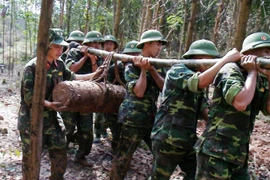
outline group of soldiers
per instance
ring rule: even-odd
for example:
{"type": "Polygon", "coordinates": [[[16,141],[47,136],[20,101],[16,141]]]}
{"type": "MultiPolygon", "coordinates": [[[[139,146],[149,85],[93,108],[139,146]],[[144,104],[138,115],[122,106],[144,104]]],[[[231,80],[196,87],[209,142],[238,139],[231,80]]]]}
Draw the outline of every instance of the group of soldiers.
{"type": "MultiPolygon", "coordinates": [[[[141,36],[140,41],[131,41],[127,43],[122,53],[133,55],[133,62],[125,64],[118,61],[119,73],[121,78],[116,81],[113,63],[108,73],[107,80],[112,83],[125,84],[126,90],[126,95],[117,113],[95,113],[95,140],[93,126],[93,113],[67,112],[61,112],[63,105],[52,100],[52,89],[60,82],[66,80],[91,80],[93,74],[104,61],[104,58],[87,52],[89,47],[114,52],[118,49],[118,43],[115,37],[111,35],[103,36],[99,31],[90,31],[85,35],[80,31],[73,31],[65,42],[62,29],[50,28],[50,45],[47,57],[47,77],[43,124],[43,146],[48,149],[51,163],[51,174],[50,179],[63,179],[67,164],[67,151],[70,142],[77,141],[78,145],[74,161],[84,166],[93,166],[93,162],[87,161],[86,156],[91,152],[92,144],[100,142],[101,133],[106,137],[106,127],[110,128],[112,135],[111,145],[113,154],[113,158],[110,173],[110,180],[119,180],[124,179],[130,165],[133,154],[143,139],[153,154],[152,171],[148,179],[168,180],[178,165],[182,169],[185,179],[249,179],[248,166],[249,141],[254,125],[255,117],[260,111],[265,115],[270,115],[270,99],[269,92],[270,70],[260,68],[256,63],[256,58],[270,56],[270,35],[263,32],[257,32],[245,37],[240,53],[235,47],[222,57],[213,42],[203,39],[194,41],[187,52],[183,55],[183,59],[208,59],[221,58],[218,62],[211,67],[201,65],[189,68],[183,63],[176,64],[168,69],[151,65],[149,58],[157,58],[167,41],[158,30],[146,30],[141,36]],[[208,123],[203,133],[198,139],[196,131],[198,120],[204,120],[208,123]],[[209,99],[207,88],[210,84],[214,85],[213,97],[209,99]],[[58,125],[62,117],[64,121],[66,132],[58,125]],[[63,54],[63,46],[68,48],[63,54]]],[[[22,166],[23,179],[29,179],[30,121],[36,61],[34,57],[25,67],[22,80],[21,91],[21,105],[19,113],[18,126],[22,142],[23,153],[22,166]]]]}

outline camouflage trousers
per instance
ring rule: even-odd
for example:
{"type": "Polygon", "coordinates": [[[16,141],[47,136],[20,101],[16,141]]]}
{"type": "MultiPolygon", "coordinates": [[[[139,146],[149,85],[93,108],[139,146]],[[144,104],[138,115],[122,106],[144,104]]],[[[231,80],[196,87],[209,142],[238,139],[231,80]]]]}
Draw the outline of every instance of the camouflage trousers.
{"type": "Polygon", "coordinates": [[[121,130],[122,124],[117,122],[118,118],[118,114],[116,113],[96,113],[95,118],[95,131],[96,137],[100,138],[101,134],[105,134],[106,128],[107,127],[109,127],[112,134],[112,143],[111,141],[112,150],[115,152],[119,145],[119,142],[121,130]]]}
{"type": "Polygon", "coordinates": [[[150,136],[152,128],[145,128],[133,127],[125,125],[122,126],[122,131],[119,143],[120,143],[120,145],[116,153],[112,162],[112,165],[110,173],[110,180],[123,180],[129,168],[132,157],[135,151],[140,144],[143,139],[151,150],[152,149],[150,136]]]}
{"type": "Polygon", "coordinates": [[[197,161],[196,180],[249,180],[250,178],[248,172],[247,163],[247,159],[245,165],[243,166],[236,165],[222,160],[223,159],[216,158],[205,154],[201,152],[200,151],[197,155],[197,161]]]}
{"type": "Polygon", "coordinates": [[[120,137],[122,126],[122,124],[117,122],[118,118],[118,114],[116,113],[112,114],[110,113],[106,113],[107,121],[108,121],[108,125],[112,134],[112,140],[111,144],[113,152],[115,153],[119,146],[120,146],[119,143],[120,137]]]}
{"type": "Polygon", "coordinates": [[[107,130],[108,124],[106,118],[106,114],[104,113],[95,113],[94,131],[95,135],[97,138],[101,138],[101,135],[107,135],[107,133],[106,128],[107,130]]]}
{"type": "Polygon", "coordinates": [[[91,151],[92,146],[93,142],[93,113],[89,113],[71,112],[63,112],[62,115],[66,129],[66,135],[68,143],[74,141],[78,143],[79,147],[79,148],[76,153],[77,158],[81,158],[89,154],[91,151]],[[75,134],[76,126],[77,127],[77,131],[75,134]]]}
{"type": "Polygon", "coordinates": [[[185,175],[185,180],[191,180],[195,178],[196,166],[196,154],[193,148],[189,149],[185,149],[177,147],[162,141],[154,139],[152,142],[153,148],[153,152],[154,156],[152,169],[151,180],[169,180],[172,174],[177,166],[178,165],[184,173],[185,175]]]}
{"type": "MultiPolygon", "coordinates": [[[[51,164],[51,173],[50,180],[62,180],[67,166],[67,159],[66,144],[65,135],[64,131],[62,131],[56,119],[52,121],[52,124],[46,124],[43,128],[43,140],[42,145],[47,148],[49,152],[49,156],[51,164]]],[[[22,169],[23,179],[26,180],[30,179],[28,173],[31,167],[30,164],[29,160],[30,154],[30,125],[29,121],[25,121],[25,123],[20,125],[19,132],[20,130],[20,135],[22,143],[22,151],[23,155],[22,160],[22,169]]]]}

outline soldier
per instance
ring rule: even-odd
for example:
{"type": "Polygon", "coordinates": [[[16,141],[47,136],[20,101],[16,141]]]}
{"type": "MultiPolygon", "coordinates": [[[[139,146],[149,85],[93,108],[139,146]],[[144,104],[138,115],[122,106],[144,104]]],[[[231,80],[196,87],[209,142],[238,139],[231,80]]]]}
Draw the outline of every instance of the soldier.
{"type": "MultiPolygon", "coordinates": [[[[119,122],[118,119],[118,113],[114,113],[116,114],[110,114],[108,117],[109,122],[109,126],[111,130],[112,134],[112,149],[114,154],[115,154],[117,149],[118,149],[119,145],[120,136],[122,124],[124,122],[119,122]]],[[[127,54],[135,56],[137,56],[141,53],[141,49],[139,49],[135,46],[138,44],[138,41],[133,41],[135,40],[128,42],[125,46],[124,51],[123,49],[123,54],[127,54]]],[[[120,79],[123,84],[122,85],[126,85],[126,81],[124,77],[125,64],[122,62],[118,62],[117,64],[118,68],[119,76],[120,79]]],[[[122,84],[119,82],[118,83],[115,74],[115,70],[114,63],[110,68],[108,74],[108,81],[120,85],[122,84]]]]}
{"type": "Polygon", "coordinates": [[[68,53],[70,49],[75,48],[79,45],[81,45],[84,39],[84,33],[78,30],[74,30],[76,31],[72,31],[69,35],[68,39],[65,41],[69,43],[69,45],[67,49],[65,51],[61,56],[61,58],[64,62],[65,61],[68,53]]]}
{"type": "MultiPolygon", "coordinates": [[[[64,119],[67,131],[67,145],[73,140],[74,136],[73,135],[75,131],[75,127],[77,127],[77,134],[76,138],[79,144],[79,148],[76,152],[74,161],[84,166],[92,166],[93,164],[92,162],[88,162],[85,157],[91,152],[93,141],[93,113],[89,113],[71,112],[71,115],[65,115],[65,117],[71,117],[64,119]]],[[[101,43],[103,42],[103,38],[100,32],[96,31],[91,31],[86,34],[83,43],[84,46],[80,49],[75,48],[71,49],[67,56],[66,63],[70,70],[78,74],[83,74],[95,72],[99,65],[101,65],[103,61],[101,57],[88,53],[87,48],[90,47],[98,49],[102,48],[101,47],[101,43]]]]}
{"type": "MultiPolygon", "coordinates": [[[[171,67],[166,76],[164,86],[161,97],[162,101],[155,118],[155,123],[153,127],[151,136],[152,140],[154,158],[153,159],[153,165],[151,179],[167,179],[169,180],[177,165],[179,166],[186,176],[185,179],[195,179],[196,163],[196,155],[193,147],[197,139],[196,131],[197,121],[200,118],[207,120],[208,105],[204,89],[212,82],[219,69],[226,63],[232,61],[240,60],[240,53],[235,49],[227,53],[217,64],[206,70],[208,67],[202,65],[194,68],[188,68],[183,64],[177,64],[171,67]]],[[[215,46],[211,41],[202,39],[192,43],[188,51],[182,56],[187,59],[209,59],[216,58],[219,54],[215,46]]]]}
{"type": "Polygon", "coordinates": [[[122,53],[125,54],[136,56],[139,56],[141,52],[141,49],[139,49],[136,47],[139,42],[134,40],[131,41],[126,44],[124,49],[122,53]]]}
{"type": "Polygon", "coordinates": [[[213,97],[213,102],[210,107],[208,118],[209,118],[206,128],[202,135],[196,143],[195,148],[197,155],[197,164],[196,179],[220,179],[224,180],[235,179],[247,180],[250,179],[248,171],[249,140],[253,129],[256,116],[260,111],[265,115],[269,115],[270,111],[270,102],[269,89],[270,71],[256,66],[255,60],[258,57],[270,56],[270,36],[262,32],[257,32],[246,37],[243,43],[241,53],[245,54],[241,57],[241,66],[235,63],[228,63],[218,72],[213,83],[215,86],[213,97]]]}
{"type": "MultiPolygon", "coordinates": [[[[108,136],[106,129],[109,126],[112,133],[112,144],[113,150],[117,140],[116,139],[115,140],[116,136],[114,136],[114,129],[116,130],[119,128],[117,122],[117,114],[101,113],[95,113],[95,130],[95,136],[94,143],[100,143],[101,133],[104,138],[107,138],[108,136]]],[[[118,43],[116,39],[113,35],[105,35],[104,38],[103,49],[106,51],[111,52],[115,52],[118,47],[118,43]]],[[[112,60],[110,65],[112,66],[114,63],[112,60]]]]}
{"type": "Polygon", "coordinates": [[[104,50],[110,52],[116,52],[117,49],[119,45],[117,40],[116,39],[113,35],[107,35],[103,37],[105,38],[104,39],[103,48],[104,50]]]}
{"type": "MultiPolygon", "coordinates": [[[[49,40],[50,44],[47,56],[47,72],[46,91],[44,105],[43,130],[43,140],[42,145],[48,149],[51,166],[51,173],[50,180],[63,179],[63,176],[66,170],[67,162],[66,144],[65,135],[60,126],[57,116],[57,111],[62,109],[62,105],[58,102],[52,102],[52,91],[56,84],[64,80],[74,80],[72,79],[85,80],[90,79],[90,74],[82,75],[76,75],[65,66],[64,62],[58,59],[61,55],[64,46],[69,45],[64,40],[62,35],[63,31],[61,29],[51,28],[49,31],[49,40]]],[[[32,101],[34,86],[36,63],[37,59],[35,58],[30,61],[25,66],[21,83],[21,105],[19,110],[18,127],[22,143],[22,169],[23,179],[27,180],[30,178],[28,173],[29,171],[29,157],[31,152],[30,149],[30,122],[32,101]]]]}
{"type": "MultiPolygon", "coordinates": [[[[137,56],[133,60],[134,63],[127,64],[125,71],[125,78],[127,82],[127,93],[125,98],[119,109],[119,121],[123,123],[120,141],[120,145],[112,162],[112,166],[110,174],[110,179],[115,180],[120,180],[124,178],[128,170],[134,152],[142,140],[144,140],[151,150],[151,142],[150,135],[153,124],[156,111],[156,104],[159,93],[162,90],[164,81],[163,77],[166,73],[161,69],[157,69],[153,66],[151,66],[148,60],[142,60],[142,57],[137,56]]],[[[148,30],[141,35],[140,42],[137,44],[137,48],[142,49],[141,55],[145,57],[157,57],[163,47],[167,42],[159,31],[155,30],[148,30]]]]}

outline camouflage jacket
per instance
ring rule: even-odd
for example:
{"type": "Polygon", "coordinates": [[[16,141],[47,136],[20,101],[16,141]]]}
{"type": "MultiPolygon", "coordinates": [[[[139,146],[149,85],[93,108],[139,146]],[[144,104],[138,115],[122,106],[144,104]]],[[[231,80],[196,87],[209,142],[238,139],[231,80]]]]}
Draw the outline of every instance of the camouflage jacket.
{"type": "Polygon", "coordinates": [[[185,149],[192,149],[197,139],[196,133],[197,121],[200,117],[201,113],[208,105],[205,94],[205,90],[198,90],[198,76],[200,72],[196,73],[189,69],[183,64],[176,64],[168,71],[166,76],[161,98],[162,101],[157,113],[154,126],[151,135],[151,139],[157,139],[177,147],[185,149]]]}
{"type": "Polygon", "coordinates": [[[215,85],[212,103],[210,107],[208,122],[207,126],[201,138],[196,142],[195,149],[198,153],[200,150],[204,153],[217,158],[220,158],[228,162],[239,165],[243,165],[247,159],[248,155],[248,145],[253,128],[256,115],[261,111],[263,114],[268,115],[266,107],[268,92],[268,82],[266,78],[261,75],[257,78],[256,89],[252,102],[247,106],[246,110],[241,112],[236,110],[232,105],[234,97],[239,93],[244,86],[247,74],[241,71],[237,64],[233,63],[228,63],[222,68],[216,76],[213,84],[215,85]]]}
{"type": "MultiPolygon", "coordinates": [[[[125,98],[121,105],[120,104],[119,111],[118,122],[123,123],[130,126],[137,127],[141,127],[148,128],[153,126],[157,106],[156,105],[157,99],[160,91],[154,80],[147,71],[147,87],[145,92],[143,98],[139,98],[133,93],[133,89],[137,82],[139,78],[141,70],[137,67],[130,63],[126,65],[125,72],[126,87],[127,91],[125,98]]],[[[165,76],[165,69],[157,69],[158,73],[163,77],[165,76]]]]}
{"type": "MultiPolygon", "coordinates": [[[[30,119],[30,110],[32,105],[32,101],[34,89],[35,80],[36,58],[34,58],[26,64],[23,75],[21,83],[21,106],[19,111],[19,115],[18,128],[21,129],[21,126],[24,126],[29,123],[30,119]]],[[[73,80],[75,77],[74,73],[67,69],[63,61],[59,60],[55,60],[51,65],[47,64],[46,86],[45,99],[45,100],[52,101],[52,91],[56,84],[65,80],[73,80]]],[[[56,117],[56,112],[53,110],[48,108],[44,108],[44,126],[49,126],[56,117]]]]}
{"type": "MultiPolygon", "coordinates": [[[[124,75],[125,67],[123,63],[121,62],[117,62],[118,72],[118,73],[120,80],[124,83],[122,84],[126,84],[126,81],[124,75]]],[[[109,69],[107,79],[109,82],[114,83],[115,80],[117,82],[116,80],[115,69],[115,64],[112,64],[109,69]]],[[[115,83],[115,84],[119,85],[121,83],[115,83]]]]}
{"type": "MultiPolygon", "coordinates": [[[[76,48],[72,48],[69,52],[66,58],[65,62],[68,68],[73,64],[76,62],[77,62],[84,56],[80,51],[80,49],[76,48]]],[[[76,73],[77,74],[85,74],[92,73],[92,64],[90,59],[88,58],[83,65],[76,73]]],[[[102,58],[99,56],[97,56],[97,65],[100,66],[103,62],[103,58],[102,58]]]]}

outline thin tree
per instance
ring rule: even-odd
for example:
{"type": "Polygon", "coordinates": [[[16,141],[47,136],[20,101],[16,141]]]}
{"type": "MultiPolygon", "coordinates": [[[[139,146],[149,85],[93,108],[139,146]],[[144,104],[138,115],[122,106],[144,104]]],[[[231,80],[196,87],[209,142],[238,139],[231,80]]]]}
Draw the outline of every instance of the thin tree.
{"type": "Polygon", "coordinates": [[[2,44],[3,52],[2,56],[3,54],[2,60],[3,58],[3,65],[5,63],[4,59],[6,58],[4,56],[5,52],[4,54],[5,50],[5,37],[4,39],[5,35],[5,20],[7,8],[7,6],[4,6],[4,7],[1,14],[3,21],[2,20],[3,25],[2,30],[2,44]]]}
{"type": "Polygon", "coordinates": [[[139,40],[140,35],[143,33],[144,29],[143,30],[144,26],[145,19],[147,7],[147,0],[143,0],[143,3],[141,15],[140,29],[138,37],[139,40]]]}
{"type": "Polygon", "coordinates": [[[212,39],[213,43],[216,44],[217,42],[218,35],[220,24],[221,17],[224,10],[224,4],[225,0],[220,0],[218,6],[218,8],[217,15],[215,19],[215,24],[213,32],[212,39]]]}
{"type": "Polygon", "coordinates": [[[234,47],[239,50],[241,50],[242,43],[246,35],[247,24],[249,16],[252,3],[252,0],[240,0],[240,6],[236,24],[237,24],[234,38],[233,47],[234,47]]]}
{"type": "Polygon", "coordinates": [[[146,13],[144,19],[143,29],[142,33],[143,32],[150,29],[148,28],[151,28],[152,22],[152,11],[151,7],[152,5],[151,0],[147,0],[146,7],[146,13]]]}
{"type": "Polygon", "coordinates": [[[156,29],[159,30],[159,19],[162,19],[163,14],[160,13],[161,9],[161,4],[162,6],[161,2],[162,4],[161,0],[159,0],[155,5],[155,7],[153,15],[152,29],[156,29]]]}
{"type": "Polygon", "coordinates": [[[86,34],[88,32],[89,28],[90,15],[91,1],[92,0],[87,0],[87,6],[85,11],[85,15],[84,18],[85,16],[85,21],[84,34],[86,34]]]}
{"type": "Polygon", "coordinates": [[[113,33],[116,38],[117,40],[119,36],[119,28],[121,16],[122,2],[122,0],[117,0],[117,6],[115,16],[114,25],[114,29],[113,33]]]}
{"type": "Polygon", "coordinates": [[[62,30],[63,28],[63,24],[64,14],[65,0],[59,0],[60,4],[60,19],[59,26],[62,30]]]}
{"type": "Polygon", "coordinates": [[[186,42],[185,46],[185,50],[186,52],[189,48],[192,42],[195,29],[194,26],[196,18],[198,6],[198,2],[200,2],[196,0],[192,0],[192,4],[191,13],[188,25],[188,29],[187,33],[188,33],[186,42]]]}
{"type": "Polygon", "coordinates": [[[44,101],[45,95],[46,73],[46,65],[47,61],[46,57],[48,49],[48,40],[49,34],[48,34],[51,23],[51,18],[53,6],[53,0],[42,0],[42,2],[38,34],[37,55],[37,63],[35,73],[35,81],[33,98],[32,102],[31,117],[31,125],[30,148],[31,151],[29,160],[30,168],[28,169],[30,177],[29,179],[34,180],[38,180],[39,178],[41,158],[42,146],[42,140],[43,118],[44,101]]]}
{"type": "Polygon", "coordinates": [[[187,20],[188,14],[187,16],[188,12],[187,0],[183,0],[183,15],[184,19],[183,20],[183,24],[182,28],[180,32],[179,45],[180,43],[179,48],[179,53],[178,58],[180,59],[182,57],[184,46],[186,39],[186,35],[185,37],[186,31],[187,20]]]}

